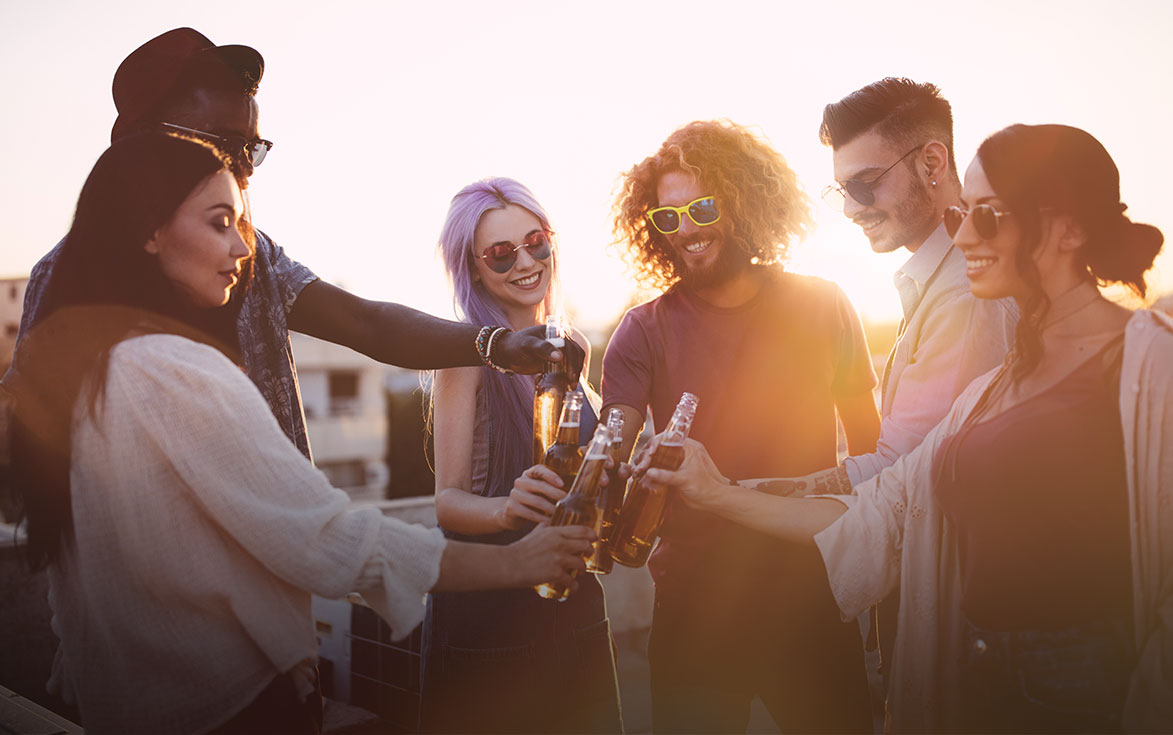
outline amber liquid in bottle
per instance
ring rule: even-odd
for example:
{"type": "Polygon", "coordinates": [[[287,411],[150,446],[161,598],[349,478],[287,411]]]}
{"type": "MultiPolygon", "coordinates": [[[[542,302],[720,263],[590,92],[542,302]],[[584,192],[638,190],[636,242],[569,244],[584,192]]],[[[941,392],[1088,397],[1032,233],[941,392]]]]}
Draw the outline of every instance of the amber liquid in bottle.
{"type": "MultiPolygon", "coordinates": [[[[581,525],[591,527],[598,536],[602,518],[598,496],[607,456],[606,451],[609,430],[600,424],[587,450],[586,456],[573,480],[568,495],[557,503],[550,522],[551,526],[581,525]]],[[[535,590],[542,598],[563,602],[570,596],[569,588],[560,584],[548,582],[536,586],[535,590]]]]}
{"type": "MultiPolygon", "coordinates": [[[[667,487],[652,481],[645,474],[633,480],[615,529],[611,550],[613,560],[626,566],[639,567],[646,563],[657,541],[667,496],[667,487]]],[[[684,458],[684,442],[688,435],[698,402],[695,395],[684,393],[659,445],[653,453],[650,464],[652,468],[674,470],[679,468],[684,458]]]]}
{"type": "MultiPolygon", "coordinates": [[[[645,565],[656,542],[667,497],[667,487],[650,481],[645,475],[634,482],[615,532],[615,540],[611,550],[613,560],[627,566],[637,567],[645,565]]],[[[678,469],[684,458],[683,444],[661,444],[655,451],[651,464],[652,468],[673,470],[678,469]]]]}
{"type": "MultiPolygon", "coordinates": [[[[560,414],[565,396],[572,388],[564,363],[547,363],[544,372],[539,376],[535,388],[533,427],[533,464],[542,463],[548,449],[555,443],[558,431],[560,414]]],[[[549,316],[546,322],[546,339],[557,347],[561,347],[565,344],[560,325],[560,320],[555,316],[549,316]]]]}
{"type": "Polygon", "coordinates": [[[572,390],[567,396],[563,404],[555,442],[546,451],[542,459],[542,464],[554,471],[562,481],[562,489],[569,491],[583,461],[583,451],[579,444],[579,432],[583,393],[572,390]]]}
{"type": "Polygon", "coordinates": [[[623,415],[618,409],[612,408],[608,418],[608,428],[611,434],[607,452],[612,462],[612,467],[606,471],[608,483],[599,493],[601,516],[599,539],[594,552],[587,560],[587,571],[596,574],[608,574],[612,569],[611,544],[623,502],[626,486],[618,477],[619,466],[624,461],[622,432],[624,421],[623,415]]]}

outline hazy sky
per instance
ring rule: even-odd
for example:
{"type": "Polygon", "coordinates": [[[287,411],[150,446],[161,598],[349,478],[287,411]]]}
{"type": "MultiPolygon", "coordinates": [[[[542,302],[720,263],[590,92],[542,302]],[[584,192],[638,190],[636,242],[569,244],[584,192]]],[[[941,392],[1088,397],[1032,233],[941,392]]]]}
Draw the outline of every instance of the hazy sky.
{"type": "MultiPolygon", "coordinates": [[[[433,247],[452,194],[472,180],[491,175],[513,176],[530,186],[547,208],[561,240],[568,299],[584,327],[608,326],[632,295],[631,283],[610,247],[610,209],[617,176],[654,150],[670,131],[691,120],[725,117],[760,129],[788,159],[812,197],[819,230],[795,252],[792,269],[838,281],[866,317],[895,320],[899,308],[890,277],[905,255],[874,256],[859,231],[816,198],[830,178],[830,154],[815,138],[823,105],[885,75],[935,81],[955,108],[957,154],[963,168],[984,136],[1012,122],[1059,122],[1083,127],[1099,138],[1118,161],[1129,215],[1173,233],[1166,177],[1173,167],[1170,143],[1173,2],[726,2],[458,3],[348,2],[75,2],[0,0],[0,83],[5,109],[0,122],[0,275],[24,275],[67,229],[83,178],[107,144],[114,113],[109,84],[119,62],[140,43],[175,26],[192,25],[217,43],[254,45],[267,59],[260,95],[261,134],[277,143],[250,188],[255,223],[319,275],[367,297],[395,300],[450,317],[450,296],[433,247]]],[[[1150,277],[1154,294],[1173,290],[1173,244],[1150,277]]]]}

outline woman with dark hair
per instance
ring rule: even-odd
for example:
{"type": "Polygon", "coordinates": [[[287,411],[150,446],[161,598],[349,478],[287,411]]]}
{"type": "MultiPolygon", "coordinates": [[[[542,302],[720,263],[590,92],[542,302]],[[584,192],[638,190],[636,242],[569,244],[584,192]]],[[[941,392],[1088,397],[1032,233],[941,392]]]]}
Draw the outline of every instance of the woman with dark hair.
{"type": "MultiPolygon", "coordinates": [[[[562,603],[540,598],[532,589],[431,594],[424,632],[424,669],[421,693],[421,728],[427,732],[617,732],[622,730],[610,632],[601,586],[593,575],[582,576],[577,591],[562,603]]],[[[535,524],[549,519],[555,503],[567,492],[552,469],[532,463],[534,379],[481,367],[438,370],[433,383],[437,518],[448,537],[488,543],[508,543],[527,536],[535,524]]],[[[557,245],[545,211],[528,188],[510,178],[491,178],[468,185],[454,196],[439,242],[460,315],[472,323],[497,324],[518,330],[544,322],[546,315],[561,312],[557,245]]],[[[579,441],[586,444],[596,426],[596,410],[584,401],[579,441]]],[[[572,330],[569,336],[587,348],[585,337],[572,330]]]]}
{"type": "Polygon", "coordinates": [[[316,643],[310,609],[311,593],[333,598],[358,590],[401,638],[423,618],[426,591],[535,585],[551,576],[568,582],[590,546],[587,529],[544,529],[507,548],[447,542],[438,532],[384,518],[377,509],[352,507],[287,439],[258,391],[238,366],[232,303],[249,282],[252,236],[240,190],[225,158],[203,142],[148,132],[119,141],[101,156],[82,189],[75,218],[47,290],[49,314],[22,344],[27,367],[17,383],[12,459],[15,478],[27,512],[30,562],[48,567],[54,631],[61,640],[49,687],[77,705],[87,733],[314,732],[321,726],[321,700],[315,685],[316,643]]]}
{"type": "Polygon", "coordinates": [[[1132,312],[1103,298],[1096,284],[1121,283],[1144,296],[1144,276],[1164,242],[1160,231],[1125,217],[1116,165],[1100,143],[1081,129],[1055,125],[1014,125],[984,141],[965,177],[961,206],[946,211],[945,225],[965,255],[972,292],[980,298],[1015,297],[1022,314],[1016,344],[1003,366],[971,384],[920,447],[845,497],[808,498],[778,497],[728,484],[700,444],[692,443],[679,473],[649,470],[650,476],[678,487],[687,503],[784,538],[818,545],[844,619],[856,616],[900,585],[900,609],[888,704],[889,730],[906,731],[1049,732],[1171,731],[1173,719],[1173,506],[1164,496],[1173,484],[1173,320],[1154,311],[1132,312]]]}

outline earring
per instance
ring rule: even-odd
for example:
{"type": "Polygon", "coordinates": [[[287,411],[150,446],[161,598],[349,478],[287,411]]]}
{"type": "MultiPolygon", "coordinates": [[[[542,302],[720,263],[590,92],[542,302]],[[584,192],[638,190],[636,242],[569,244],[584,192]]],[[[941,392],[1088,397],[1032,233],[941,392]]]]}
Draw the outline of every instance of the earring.
{"type": "Polygon", "coordinates": [[[932,180],[931,182],[931,186],[934,188],[938,187],[937,186],[937,184],[936,180],[932,180]]]}

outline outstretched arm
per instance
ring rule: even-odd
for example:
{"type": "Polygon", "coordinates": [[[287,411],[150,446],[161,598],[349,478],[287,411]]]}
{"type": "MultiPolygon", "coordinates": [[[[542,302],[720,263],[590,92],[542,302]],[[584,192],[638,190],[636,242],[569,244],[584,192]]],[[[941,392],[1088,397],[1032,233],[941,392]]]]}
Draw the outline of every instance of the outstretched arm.
{"type": "MultiPolygon", "coordinates": [[[[301,290],[288,317],[290,329],[346,346],[381,362],[413,369],[427,369],[482,365],[474,343],[480,327],[438,318],[400,304],[363,299],[321,280],[315,280],[301,290]]],[[[542,370],[545,361],[562,361],[563,354],[543,339],[543,327],[537,326],[515,333],[507,333],[494,343],[491,357],[501,366],[523,373],[535,373],[542,370]]],[[[581,369],[582,361],[581,349],[575,344],[567,350],[571,370],[581,369]]]]}
{"type": "Polygon", "coordinates": [[[718,469],[702,444],[688,438],[685,445],[685,458],[679,470],[646,469],[648,479],[676,489],[689,506],[713,513],[746,527],[793,542],[812,543],[815,535],[830,525],[846,511],[846,505],[824,498],[777,497],[747,486],[733,485],[718,469]]]}

